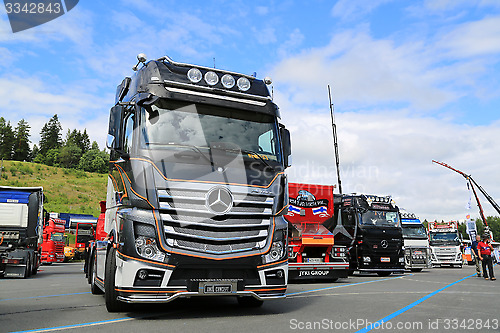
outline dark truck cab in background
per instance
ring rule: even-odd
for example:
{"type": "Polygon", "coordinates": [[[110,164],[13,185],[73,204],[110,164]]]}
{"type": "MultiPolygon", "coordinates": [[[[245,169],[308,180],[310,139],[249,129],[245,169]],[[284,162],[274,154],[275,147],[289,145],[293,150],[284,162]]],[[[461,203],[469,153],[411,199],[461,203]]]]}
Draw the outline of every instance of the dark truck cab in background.
{"type": "Polygon", "coordinates": [[[372,272],[376,273],[380,276],[387,276],[393,273],[404,273],[405,269],[403,239],[399,210],[392,198],[371,195],[356,194],[336,195],[336,209],[334,217],[324,223],[334,235],[336,244],[348,246],[349,257],[349,271],[372,272]]]}
{"type": "Polygon", "coordinates": [[[283,217],[288,203],[287,182],[284,170],[290,163],[290,134],[279,121],[279,109],[272,99],[267,86],[271,81],[228,71],[175,62],[166,56],[149,62],[141,53],[138,58],[142,67],[118,86],[115,105],[110,112],[109,132],[107,146],[111,150],[105,220],[106,241],[96,241],[95,250],[89,259],[88,269],[93,293],[105,292],[107,311],[122,311],[126,303],[144,303],[167,302],[180,297],[205,296],[234,296],[244,305],[261,305],[263,300],[284,297],[287,286],[288,263],[287,252],[287,224],[283,217]]]}

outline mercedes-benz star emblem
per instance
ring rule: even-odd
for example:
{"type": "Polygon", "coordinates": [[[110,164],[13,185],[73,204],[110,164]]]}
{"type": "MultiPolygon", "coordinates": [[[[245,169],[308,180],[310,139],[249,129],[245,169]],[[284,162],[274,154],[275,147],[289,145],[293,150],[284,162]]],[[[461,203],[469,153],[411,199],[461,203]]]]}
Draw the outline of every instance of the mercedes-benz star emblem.
{"type": "Polygon", "coordinates": [[[381,247],[385,249],[385,248],[389,247],[387,246],[389,245],[387,240],[382,240],[381,243],[381,247]]]}
{"type": "Polygon", "coordinates": [[[227,188],[223,187],[214,187],[207,192],[206,199],[206,206],[210,212],[218,215],[222,215],[230,211],[233,205],[233,197],[231,193],[227,188]]]}

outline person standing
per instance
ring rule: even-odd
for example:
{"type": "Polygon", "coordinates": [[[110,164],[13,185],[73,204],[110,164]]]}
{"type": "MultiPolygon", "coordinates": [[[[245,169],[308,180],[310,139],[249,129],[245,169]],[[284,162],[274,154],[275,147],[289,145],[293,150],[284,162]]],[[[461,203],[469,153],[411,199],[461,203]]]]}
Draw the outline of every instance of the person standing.
{"type": "Polygon", "coordinates": [[[493,269],[493,265],[491,253],[493,249],[492,245],[490,244],[489,235],[483,236],[483,241],[478,243],[477,247],[479,256],[482,261],[483,276],[488,281],[488,271],[490,280],[495,280],[493,269]]]}
{"type": "Polygon", "coordinates": [[[478,277],[481,277],[482,274],[481,269],[481,262],[477,247],[479,242],[481,241],[481,239],[480,235],[476,235],[475,240],[471,243],[471,247],[472,255],[474,256],[476,272],[478,277]]]}

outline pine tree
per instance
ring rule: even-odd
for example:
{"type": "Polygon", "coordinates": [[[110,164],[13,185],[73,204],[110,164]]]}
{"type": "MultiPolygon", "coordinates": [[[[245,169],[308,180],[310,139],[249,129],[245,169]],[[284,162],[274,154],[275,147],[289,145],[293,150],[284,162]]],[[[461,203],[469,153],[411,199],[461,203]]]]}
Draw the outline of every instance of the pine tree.
{"type": "Polygon", "coordinates": [[[22,118],[18,123],[14,131],[15,135],[15,141],[13,159],[20,161],[29,161],[31,158],[31,149],[29,143],[31,142],[29,138],[30,137],[29,130],[30,132],[30,127],[27,122],[22,118]]]}
{"type": "Polygon", "coordinates": [[[8,122],[2,117],[0,117],[0,159],[10,159],[12,158],[15,140],[15,136],[10,121],[8,122]]]}
{"type": "Polygon", "coordinates": [[[57,114],[55,114],[43,127],[40,133],[41,137],[39,144],[40,146],[40,153],[44,155],[51,149],[59,149],[62,145],[62,140],[61,135],[62,127],[59,121],[57,114]]]}

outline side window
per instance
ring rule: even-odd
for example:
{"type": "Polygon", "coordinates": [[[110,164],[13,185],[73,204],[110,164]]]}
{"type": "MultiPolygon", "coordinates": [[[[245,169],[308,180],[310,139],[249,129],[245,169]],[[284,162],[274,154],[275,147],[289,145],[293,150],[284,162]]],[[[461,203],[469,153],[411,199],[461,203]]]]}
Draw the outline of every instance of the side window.
{"type": "Polygon", "coordinates": [[[130,154],[131,150],[132,150],[133,138],[134,127],[135,119],[133,114],[129,116],[128,116],[126,120],[125,128],[124,143],[124,148],[126,152],[130,154]]]}
{"type": "Polygon", "coordinates": [[[261,150],[264,152],[272,153],[273,154],[275,153],[274,148],[274,141],[273,132],[274,131],[270,130],[260,135],[258,139],[259,151],[261,150]]]}

